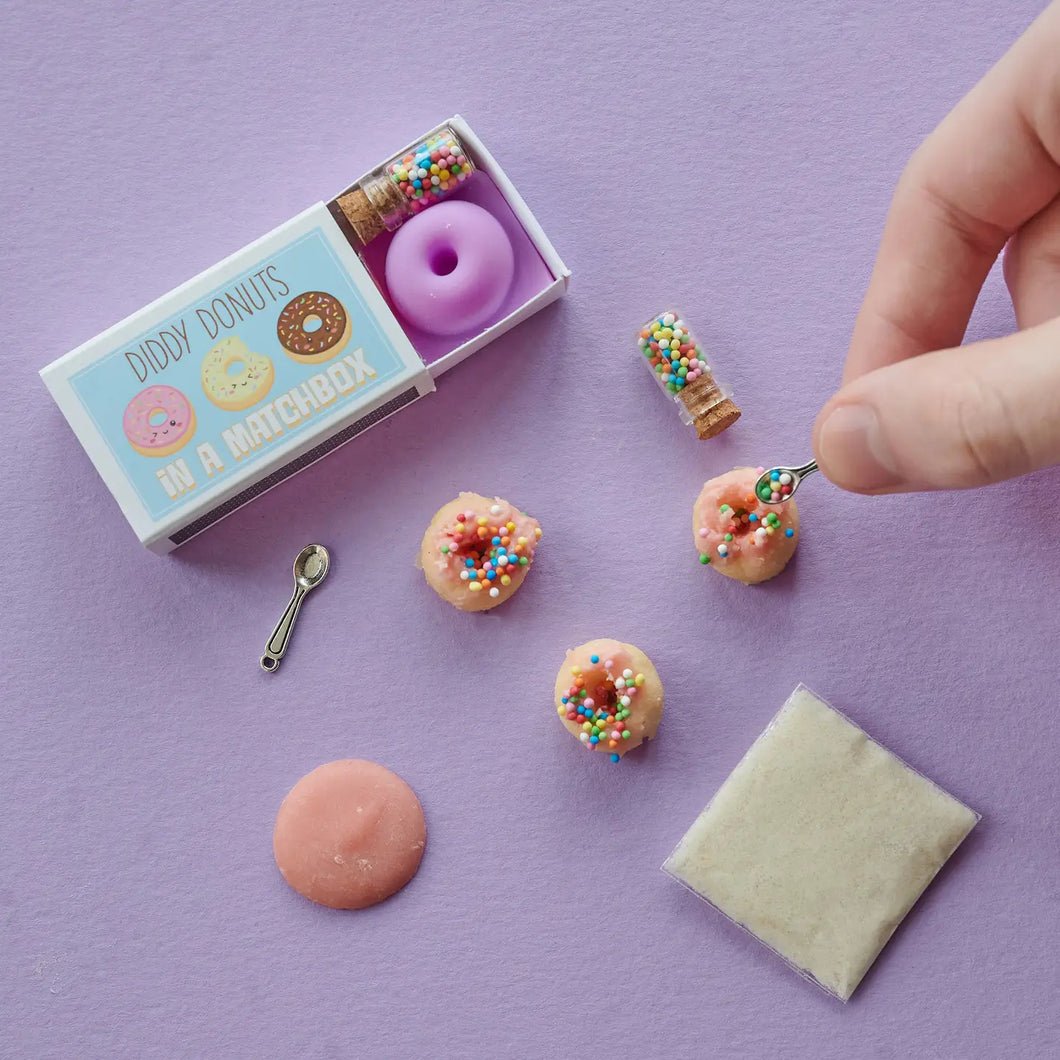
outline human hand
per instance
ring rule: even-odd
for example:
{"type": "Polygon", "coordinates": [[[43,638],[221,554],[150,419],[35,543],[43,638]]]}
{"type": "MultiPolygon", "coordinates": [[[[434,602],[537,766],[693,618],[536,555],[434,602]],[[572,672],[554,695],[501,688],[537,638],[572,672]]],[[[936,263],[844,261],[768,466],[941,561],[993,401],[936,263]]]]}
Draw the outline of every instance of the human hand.
{"type": "Polygon", "coordinates": [[[822,471],[840,486],[861,493],[879,493],[979,486],[1060,462],[1060,60],[1060,2],[1056,0],[914,153],[895,191],[873,274],[853,331],[842,388],[822,409],[814,429],[814,450],[822,471]],[[981,285],[1006,243],[1004,273],[1020,330],[1009,337],[960,346],[981,285]]]}

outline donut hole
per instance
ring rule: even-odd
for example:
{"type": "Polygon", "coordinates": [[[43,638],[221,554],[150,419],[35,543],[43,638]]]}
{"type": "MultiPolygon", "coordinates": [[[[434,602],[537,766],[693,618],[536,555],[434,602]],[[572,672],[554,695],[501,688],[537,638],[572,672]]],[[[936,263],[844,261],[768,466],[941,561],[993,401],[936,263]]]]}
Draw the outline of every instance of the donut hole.
{"type": "Polygon", "coordinates": [[[449,243],[438,243],[431,247],[428,253],[428,264],[434,275],[445,276],[452,274],[456,269],[459,263],[459,257],[455,249],[449,243]]]}
{"type": "Polygon", "coordinates": [[[243,373],[246,367],[245,362],[239,359],[235,359],[227,364],[225,371],[228,376],[236,376],[243,373]]]}
{"type": "Polygon", "coordinates": [[[488,551],[490,538],[477,535],[478,526],[468,525],[464,531],[458,531],[452,526],[448,528],[446,535],[449,543],[450,554],[462,558],[469,558],[484,551],[488,551]]]}
{"type": "Polygon", "coordinates": [[[473,561],[473,566],[467,569],[476,569],[488,559],[491,546],[490,538],[482,539],[474,536],[462,535],[455,539],[450,537],[449,554],[466,567],[468,559],[473,561]]]}
{"type": "Polygon", "coordinates": [[[598,708],[604,708],[606,714],[612,714],[618,702],[618,693],[612,681],[605,676],[598,680],[597,684],[588,686],[588,695],[598,708]]]}
{"type": "MultiPolygon", "coordinates": [[[[443,554],[456,564],[461,581],[481,584],[483,588],[502,592],[518,578],[528,564],[532,551],[527,543],[522,543],[497,516],[478,517],[474,512],[466,512],[454,523],[449,524],[443,532],[440,547],[443,554]],[[488,518],[488,523],[479,523],[479,518],[488,518]]],[[[467,587],[477,593],[472,584],[467,587]]]]}
{"type": "Polygon", "coordinates": [[[752,494],[734,489],[724,493],[719,503],[718,520],[723,532],[732,534],[734,538],[746,537],[761,525],[761,518],[758,499],[752,494]]]}
{"type": "Polygon", "coordinates": [[[320,330],[323,326],[323,321],[321,317],[315,314],[309,314],[303,320],[301,326],[303,331],[309,334],[312,334],[320,330]]]}
{"type": "Polygon", "coordinates": [[[614,752],[627,737],[622,734],[628,730],[630,699],[622,697],[631,696],[636,689],[625,689],[627,679],[623,679],[621,686],[617,686],[618,676],[595,664],[589,668],[573,667],[570,672],[571,685],[567,688],[563,702],[566,708],[566,720],[580,727],[579,739],[589,747],[614,752]]]}
{"type": "Polygon", "coordinates": [[[162,408],[156,408],[148,415],[148,422],[151,427],[160,427],[165,425],[169,418],[168,414],[162,408]]]}

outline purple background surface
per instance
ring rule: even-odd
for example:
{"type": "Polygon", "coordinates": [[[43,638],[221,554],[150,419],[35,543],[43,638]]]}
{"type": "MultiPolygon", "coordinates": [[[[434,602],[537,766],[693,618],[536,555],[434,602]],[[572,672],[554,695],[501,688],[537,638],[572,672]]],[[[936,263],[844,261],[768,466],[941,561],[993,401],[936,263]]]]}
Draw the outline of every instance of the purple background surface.
{"type": "MultiPolygon", "coordinates": [[[[689,537],[689,506],[703,479],[739,463],[805,458],[811,418],[835,385],[893,183],[910,151],[1033,17],[1035,3],[952,0],[884,4],[730,2],[390,5],[300,3],[280,10],[238,0],[227,3],[8,4],[2,39],[3,336],[3,663],[0,683],[0,1055],[16,1057],[1056,1057],[1059,921],[1056,499],[1055,472],[968,495],[859,499],[816,480],[805,488],[800,554],[782,580],[751,591],[698,567],[689,537]],[[575,273],[570,296],[453,371],[439,390],[163,560],[142,551],[35,374],[39,367],[357,176],[367,165],[459,109],[505,166],[575,273]],[[658,871],[663,858],[798,680],[805,681],[905,759],[985,815],[982,824],[907,920],[848,1007],[832,1000],[658,871]],[[289,786],[318,763],[350,755],[378,760],[402,774],[423,798],[429,841],[420,875],[394,900],[358,915],[320,910],[286,889],[271,860],[272,819],[289,786]],[[455,613],[429,593],[411,562],[430,512],[461,488],[501,492],[541,518],[546,534],[533,575],[512,603],[489,617],[455,613]],[[666,681],[668,704],[659,741],[615,768],[580,751],[555,721],[550,688],[564,648],[600,634],[631,640],[649,652],[666,681]],[[745,417],[721,439],[700,444],[667,407],[631,350],[632,329],[664,304],[682,308],[735,388],[745,417]],[[272,678],[257,670],[258,653],[289,592],[291,559],[308,540],[327,542],[336,557],[329,583],[307,602],[289,658],[272,678]]],[[[998,334],[1013,322],[997,276],[982,297],[971,334],[998,334]]]]}

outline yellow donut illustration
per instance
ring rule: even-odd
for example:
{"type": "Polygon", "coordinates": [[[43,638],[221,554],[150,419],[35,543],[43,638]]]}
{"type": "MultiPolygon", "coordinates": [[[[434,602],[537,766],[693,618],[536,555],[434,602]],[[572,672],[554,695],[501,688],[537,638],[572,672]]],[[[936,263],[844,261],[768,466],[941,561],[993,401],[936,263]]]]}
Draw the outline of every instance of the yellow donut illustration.
{"type": "Polygon", "coordinates": [[[274,381],[275,375],[273,363],[268,356],[251,352],[243,341],[234,335],[218,343],[205,355],[202,365],[202,386],[209,400],[219,408],[229,411],[243,410],[260,401],[267,395],[274,381]]]}

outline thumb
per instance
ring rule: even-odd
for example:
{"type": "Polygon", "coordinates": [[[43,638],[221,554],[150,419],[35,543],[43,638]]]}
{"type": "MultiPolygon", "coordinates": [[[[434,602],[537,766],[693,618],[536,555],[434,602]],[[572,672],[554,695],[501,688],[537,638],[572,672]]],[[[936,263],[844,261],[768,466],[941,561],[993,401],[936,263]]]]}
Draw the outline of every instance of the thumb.
{"type": "Polygon", "coordinates": [[[814,450],[822,472],[839,486],[856,492],[875,493],[973,487],[1020,475],[1060,461],[1060,318],[1010,336],[921,355],[873,371],[845,385],[822,409],[814,428],[814,450]]]}

